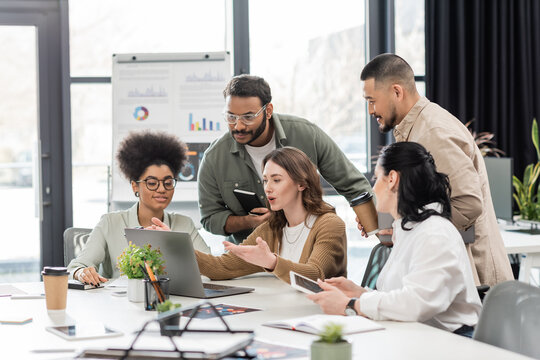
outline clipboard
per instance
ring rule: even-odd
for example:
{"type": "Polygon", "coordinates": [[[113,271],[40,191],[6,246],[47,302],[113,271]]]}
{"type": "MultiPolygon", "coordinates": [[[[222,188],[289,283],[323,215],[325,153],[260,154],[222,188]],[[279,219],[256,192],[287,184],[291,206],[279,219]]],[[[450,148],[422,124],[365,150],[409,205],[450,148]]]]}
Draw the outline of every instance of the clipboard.
{"type": "Polygon", "coordinates": [[[106,349],[86,349],[75,358],[126,359],[215,359],[221,359],[231,355],[248,359],[255,358],[247,353],[247,348],[254,340],[254,330],[235,330],[231,329],[215,307],[210,301],[203,300],[194,307],[182,307],[165,312],[159,315],[157,319],[147,321],[137,333],[129,348],[125,349],[110,348],[106,349]],[[187,333],[223,334],[231,345],[218,352],[196,351],[180,349],[173,339],[174,335],[180,337],[187,333]],[[166,334],[173,346],[174,350],[138,349],[134,349],[136,342],[144,332],[149,324],[156,321],[166,328],[166,334]],[[211,308],[224,326],[224,330],[214,329],[190,329],[189,326],[193,319],[197,317],[198,311],[202,306],[207,306],[211,308]],[[180,316],[182,312],[193,309],[192,314],[183,328],[176,326],[165,326],[166,322],[176,317],[180,316]],[[239,341],[230,341],[230,334],[245,334],[239,341]]]}

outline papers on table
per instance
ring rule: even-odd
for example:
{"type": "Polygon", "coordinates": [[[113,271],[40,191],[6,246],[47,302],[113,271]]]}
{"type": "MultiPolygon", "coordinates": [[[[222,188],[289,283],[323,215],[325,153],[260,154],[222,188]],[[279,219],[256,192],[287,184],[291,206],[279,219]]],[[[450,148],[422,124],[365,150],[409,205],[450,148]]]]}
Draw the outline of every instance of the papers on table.
{"type": "Polygon", "coordinates": [[[12,285],[8,284],[0,284],[0,297],[9,296],[16,294],[26,294],[26,292],[12,285]]]}
{"type": "Polygon", "coordinates": [[[328,315],[313,315],[309,316],[269,322],[262,324],[266,326],[298,331],[314,334],[320,334],[324,329],[325,325],[332,323],[342,325],[343,327],[343,334],[350,334],[385,329],[381,325],[361,316],[350,316],[328,315]]]}
{"type": "Polygon", "coordinates": [[[118,278],[113,280],[109,280],[108,282],[103,283],[103,287],[107,289],[116,290],[122,288],[127,288],[128,280],[126,276],[122,276],[118,278]]]}

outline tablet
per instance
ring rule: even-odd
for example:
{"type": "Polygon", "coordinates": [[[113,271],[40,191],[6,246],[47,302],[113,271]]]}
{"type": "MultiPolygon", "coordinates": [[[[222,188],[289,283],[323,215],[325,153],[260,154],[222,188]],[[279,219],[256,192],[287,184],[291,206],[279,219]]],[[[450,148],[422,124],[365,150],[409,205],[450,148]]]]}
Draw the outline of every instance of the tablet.
{"type": "Polygon", "coordinates": [[[293,271],[290,271],[290,277],[291,285],[298,290],[308,294],[318,293],[324,290],[314,281],[293,271]]]}
{"type": "Polygon", "coordinates": [[[54,334],[59,336],[67,340],[76,340],[98,338],[119,336],[123,335],[123,333],[109,328],[100,323],[82,323],[84,324],[79,324],[63,326],[50,326],[45,328],[54,334]]]}
{"type": "Polygon", "coordinates": [[[233,192],[236,197],[239,201],[242,207],[247,213],[255,215],[262,215],[257,213],[251,213],[251,210],[255,208],[265,207],[259,199],[256,193],[250,191],[238,189],[234,189],[233,192]]]}

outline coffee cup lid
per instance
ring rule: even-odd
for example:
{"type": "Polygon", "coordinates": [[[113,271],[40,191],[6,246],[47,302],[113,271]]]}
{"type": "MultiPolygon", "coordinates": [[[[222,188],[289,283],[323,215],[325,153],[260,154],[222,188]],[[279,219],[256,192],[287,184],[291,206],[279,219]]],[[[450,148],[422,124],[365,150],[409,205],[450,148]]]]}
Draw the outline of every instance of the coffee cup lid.
{"type": "Polygon", "coordinates": [[[55,267],[45,266],[41,274],[43,275],[52,276],[62,276],[69,275],[69,272],[66,267],[55,267]]]}
{"type": "Polygon", "coordinates": [[[367,202],[372,199],[373,195],[372,194],[368,192],[364,192],[350,201],[350,206],[353,207],[367,202]]]}

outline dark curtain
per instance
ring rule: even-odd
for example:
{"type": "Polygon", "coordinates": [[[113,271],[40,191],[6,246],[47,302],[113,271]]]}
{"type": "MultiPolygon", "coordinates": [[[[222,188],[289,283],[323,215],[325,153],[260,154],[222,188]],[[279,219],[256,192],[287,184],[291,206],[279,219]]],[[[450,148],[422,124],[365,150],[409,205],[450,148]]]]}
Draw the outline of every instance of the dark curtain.
{"type": "Polygon", "coordinates": [[[514,158],[514,174],[521,178],[526,165],[537,161],[531,138],[531,128],[533,117],[540,121],[540,0],[426,0],[426,83],[427,97],[448,110],[463,122],[475,119],[473,127],[477,132],[486,131],[493,132],[498,147],[514,158]]]}

